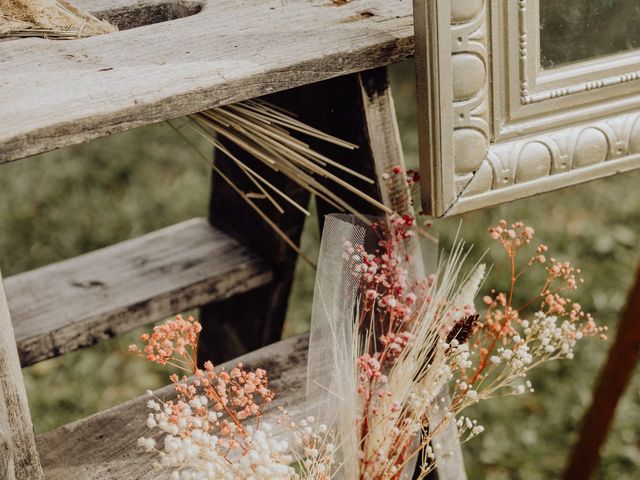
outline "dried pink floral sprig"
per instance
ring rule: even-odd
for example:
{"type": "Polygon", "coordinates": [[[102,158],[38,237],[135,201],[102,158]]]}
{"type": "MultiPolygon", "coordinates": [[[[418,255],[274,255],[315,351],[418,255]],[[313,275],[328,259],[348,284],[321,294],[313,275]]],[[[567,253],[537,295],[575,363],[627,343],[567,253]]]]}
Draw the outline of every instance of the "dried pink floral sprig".
{"type": "Polygon", "coordinates": [[[140,336],[140,341],[145,345],[141,350],[138,345],[133,344],[129,346],[129,351],[135,353],[151,362],[161,365],[170,365],[194,374],[197,369],[197,358],[198,338],[203,327],[190,316],[186,320],[179,314],[176,318],[163,324],[154,326],[151,334],[146,333],[140,336]]]}
{"type": "Polygon", "coordinates": [[[588,336],[605,337],[606,328],[597,326],[592,318],[565,294],[576,289],[581,280],[577,276],[580,272],[568,263],[546,258],[548,247],[540,245],[519,271],[515,256],[533,240],[534,230],[520,222],[509,225],[503,220],[488,233],[502,245],[510,262],[510,289],[506,292],[494,292],[483,298],[488,310],[482,317],[476,312],[473,301],[484,275],[484,266],[477,266],[461,287],[455,284],[464,255],[461,245],[455,248],[448,263],[442,265],[437,275],[414,279],[410,275],[413,260],[407,252],[407,244],[417,232],[415,219],[409,214],[394,214],[373,226],[379,237],[377,248],[370,253],[361,245],[345,244],[345,257],[354,265],[353,272],[360,280],[360,302],[355,321],[360,328],[355,345],[359,400],[357,426],[359,442],[358,467],[359,479],[399,479],[403,472],[421,452],[420,478],[435,467],[436,453],[430,444],[447,423],[457,417],[456,426],[464,442],[485,430],[476,421],[459,415],[465,408],[482,400],[505,394],[520,394],[533,389],[526,377],[528,370],[546,361],[563,358],[571,359],[577,341],[588,336]],[[536,265],[546,269],[546,280],[524,305],[513,306],[514,292],[520,277],[536,265]],[[441,394],[450,383],[453,397],[449,402],[441,394]]]}
{"type": "Polygon", "coordinates": [[[149,451],[157,452],[160,460],[153,465],[159,469],[171,469],[174,479],[247,479],[254,478],[295,479],[295,471],[289,464],[293,462],[288,443],[272,436],[272,424],[260,421],[266,405],[271,402],[274,396],[268,385],[267,373],[264,369],[246,370],[241,363],[228,371],[223,368],[215,369],[211,362],[205,362],[201,370],[197,363],[197,342],[202,326],[191,317],[177,317],[153,328],[153,334],[143,334],[140,339],[144,346],[131,345],[129,349],[150,361],[162,365],[172,365],[192,376],[172,374],[170,378],[175,387],[177,398],[173,400],[164,400],[154,397],[147,403],[151,411],[146,426],[162,435],[162,448],[158,447],[155,438],[140,438],[139,444],[149,451]]]}
{"type": "MultiPolygon", "coordinates": [[[[606,327],[598,327],[590,314],[583,311],[581,306],[565,294],[576,290],[582,279],[576,276],[581,272],[566,261],[561,262],[552,257],[547,259],[548,246],[541,244],[537,246],[534,253],[519,271],[516,260],[517,254],[530,243],[534,235],[534,230],[520,222],[509,225],[502,219],[498,225],[489,229],[490,236],[500,243],[507,255],[510,267],[510,279],[508,292],[493,292],[482,299],[487,309],[476,336],[470,344],[472,351],[477,352],[479,360],[472,371],[463,368],[460,379],[470,388],[484,379],[488,365],[504,366],[516,371],[527,370],[526,366],[535,358],[537,363],[556,358],[573,358],[573,350],[577,341],[587,336],[597,336],[606,340],[606,327]],[[521,305],[514,305],[514,295],[518,280],[530,269],[541,265],[546,271],[545,281],[537,293],[521,305]],[[522,318],[531,309],[535,309],[532,319],[522,318]]],[[[514,386],[519,391],[523,390],[523,383],[514,386]]]]}

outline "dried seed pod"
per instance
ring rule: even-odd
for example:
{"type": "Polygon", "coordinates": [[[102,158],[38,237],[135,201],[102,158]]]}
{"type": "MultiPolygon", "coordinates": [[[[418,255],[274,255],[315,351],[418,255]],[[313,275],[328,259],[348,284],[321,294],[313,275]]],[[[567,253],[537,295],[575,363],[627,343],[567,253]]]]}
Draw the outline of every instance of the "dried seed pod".
{"type": "Polygon", "coordinates": [[[457,321],[452,328],[447,337],[447,343],[449,343],[455,339],[461,344],[466,343],[474,332],[479,320],[479,315],[478,313],[466,316],[457,321]]]}

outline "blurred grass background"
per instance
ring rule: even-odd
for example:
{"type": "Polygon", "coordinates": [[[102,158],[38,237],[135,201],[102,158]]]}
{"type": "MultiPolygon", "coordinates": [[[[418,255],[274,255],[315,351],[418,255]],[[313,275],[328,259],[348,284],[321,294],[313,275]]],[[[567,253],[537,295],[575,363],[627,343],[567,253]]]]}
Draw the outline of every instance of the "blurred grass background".
{"type": "MultiPolygon", "coordinates": [[[[209,168],[166,126],[160,125],[127,132],[0,167],[1,206],[0,211],[0,265],[4,277],[98,248],[195,216],[206,215],[209,191],[209,168]]],[[[538,240],[550,244],[557,257],[570,259],[584,270],[585,285],[574,297],[615,335],[617,319],[640,257],[638,242],[640,230],[640,171],[436,222],[443,249],[449,245],[461,219],[464,239],[475,244],[477,255],[491,247],[485,229],[502,218],[524,221],[536,228],[538,240]]],[[[486,428],[485,433],[464,446],[467,469],[471,480],[529,480],[559,478],[609,345],[587,340],[580,347],[574,362],[557,362],[541,368],[532,377],[537,393],[481,404],[472,412],[486,428]]],[[[165,383],[166,374],[126,354],[126,347],[139,333],[133,334],[24,369],[35,430],[42,432],[133,397],[165,383]]],[[[640,479],[640,373],[636,373],[619,409],[598,473],[598,479],[640,479]]],[[[417,140],[413,64],[409,62],[392,68],[392,80],[405,153],[409,164],[417,165],[417,140]]],[[[307,331],[315,273],[303,262],[299,263],[284,335],[307,331]]],[[[316,256],[319,239],[316,220],[311,217],[303,235],[303,250],[316,256]]],[[[493,255],[494,269],[485,289],[501,285],[507,272],[501,257],[493,255]]]]}

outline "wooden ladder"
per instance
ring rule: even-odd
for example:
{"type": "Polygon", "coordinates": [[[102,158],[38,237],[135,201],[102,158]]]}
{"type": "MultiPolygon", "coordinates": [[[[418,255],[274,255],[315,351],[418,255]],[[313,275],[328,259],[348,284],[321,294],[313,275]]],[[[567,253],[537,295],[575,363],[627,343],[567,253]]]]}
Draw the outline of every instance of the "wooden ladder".
{"type": "MultiPolygon", "coordinates": [[[[106,11],[101,0],[82,0],[75,3],[131,28],[133,13],[152,25],[79,41],[55,42],[32,39],[0,43],[3,66],[0,109],[9,109],[0,118],[0,163],[136,127],[269,93],[269,101],[293,111],[304,121],[361,146],[357,151],[341,151],[325,145],[313,145],[319,151],[376,179],[392,166],[403,162],[392,99],[385,66],[413,54],[412,3],[401,0],[364,0],[337,6],[329,0],[295,1],[267,0],[209,0],[200,13],[176,21],[159,23],[167,11],[164,1],[110,0],[106,11]]],[[[21,368],[89,345],[198,306],[205,326],[201,354],[219,364],[234,357],[251,367],[267,368],[274,392],[284,392],[273,405],[295,409],[303,405],[308,335],[280,341],[297,255],[214,175],[209,218],[189,220],[109,247],[8,278],[0,290],[0,436],[0,478],[11,480],[64,480],[155,479],[151,456],[137,448],[137,439],[146,433],[146,397],[141,397],[38,436],[33,435],[21,368]]],[[[302,204],[308,203],[308,193],[268,171],[241,151],[236,153],[302,204]]],[[[271,218],[298,243],[305,217],[292,208],[271,218]]],[[[215,163],[239,182],[244,181],[219,152],[215,163]]],[[[389,203],[393,201],[376,184],[366,192],[389,203]]],[[[173,2],[187,5],[188,14],[200,10],[197,2],[173,2]]],[[[350,201],[366,213],[376,213],[354,197],[350,201]]],[[[156,392],[159,397],[172,397],[171,385],[156,392]]],[[[320,216],[331,209],[319,202],[320,216]]],[[[442,480],[462,477],[443,474],[442,480]]]]}

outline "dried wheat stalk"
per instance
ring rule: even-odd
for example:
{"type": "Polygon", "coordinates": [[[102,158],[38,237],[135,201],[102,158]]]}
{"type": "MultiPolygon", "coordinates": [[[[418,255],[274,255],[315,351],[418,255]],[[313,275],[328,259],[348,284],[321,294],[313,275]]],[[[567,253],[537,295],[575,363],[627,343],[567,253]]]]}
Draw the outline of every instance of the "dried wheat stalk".
{"type": "Polygon", "coordinates": [[[65,0],[0,0],[0,38],[25,37],[40,37],[54,39],[72,39],[113,32],[118,29],[105,21],[100,20],[91,14],[84,12],[65,0]]]}
{"type": "MultiPolygon", "coordinates": [[[[331,172],[328,167],[341,170],[354,178],[370,183],[375,181],[315,151],[307,144],[290,133],[295,132],[349,149],[356,149],[356,145],[329,135],[298,120],[292,115],[262,100],[249,100],[240,103],[215,108],[188,116],[188,124],[214,146],[226,155],[250,180],[255,187],[255,191],[245,192],[236,185],[213,165],[217,172],[289,245],[300,253],[299,249],[264,211],[258,201],[265,201],[272,205],[277,212],[284,213],[283,202],[289,203],[306,215],[310,215],[304,206],[300,205],[235,155],[221,142],[223,138],[239,147],[270,168],[282,174],[303,188],[335,207],[337,211],[347,211],[369,223],[366,218],[336,191],[340,189],[363,199],[383,212],[391,213],[389,208],[331,172]]],[[[177,126],[171,125],[188,141],[177,126]]],[[[209,162],[207,156],[198,151],[199,155],[209,162]]]]}

